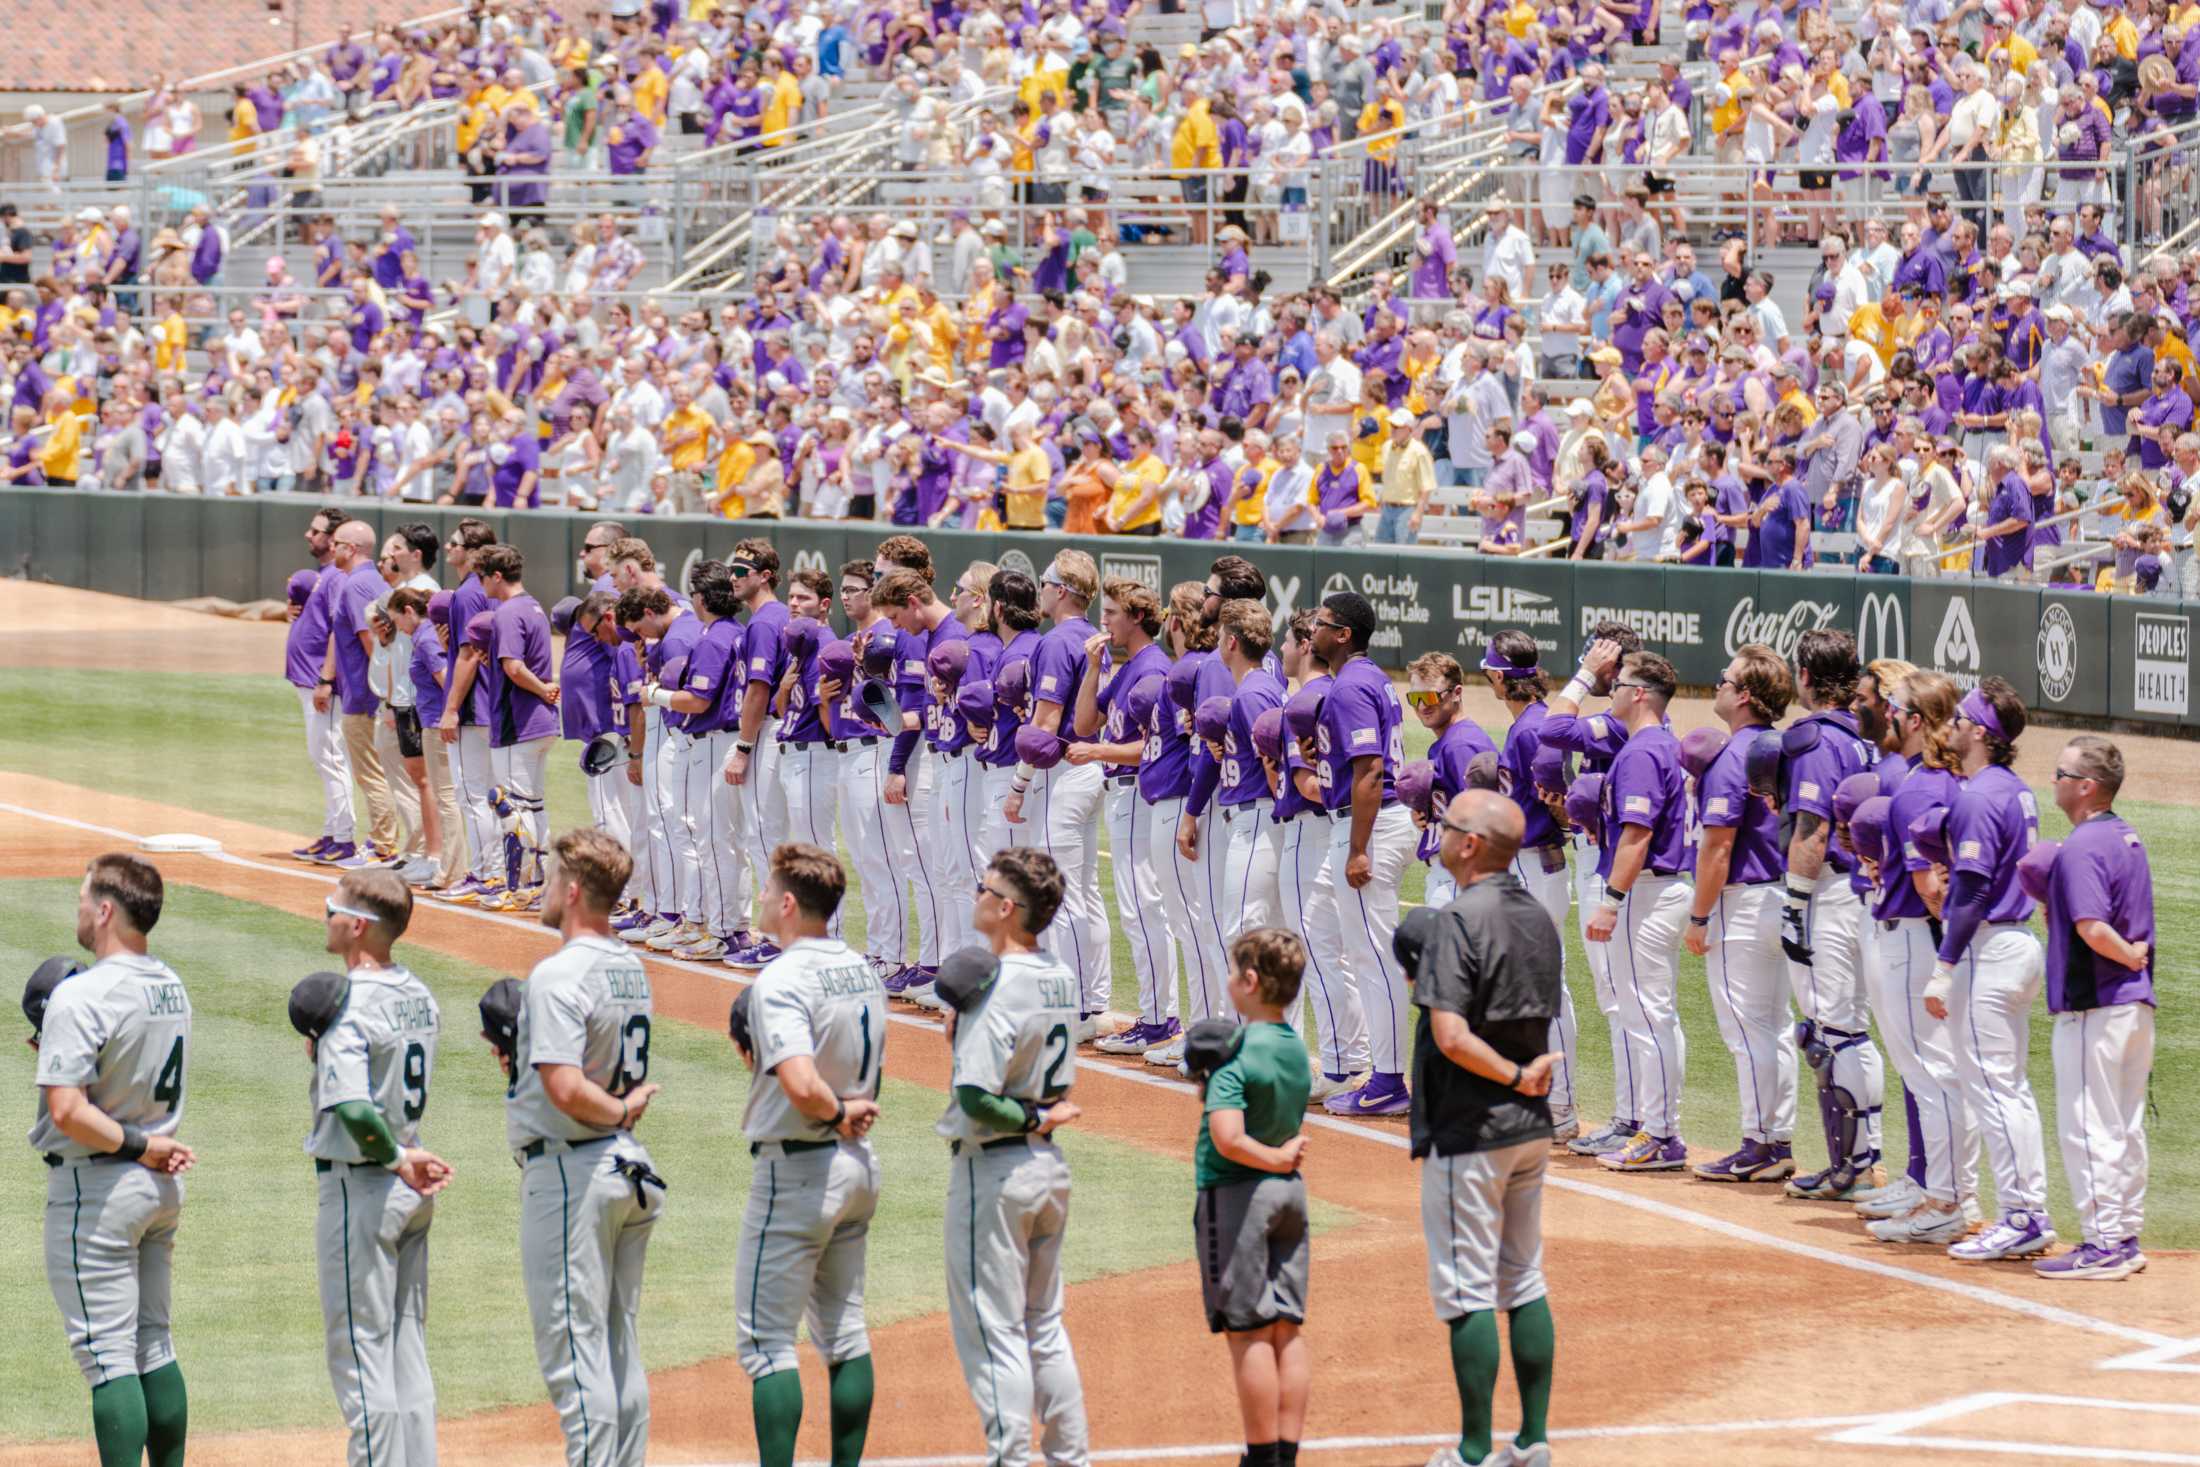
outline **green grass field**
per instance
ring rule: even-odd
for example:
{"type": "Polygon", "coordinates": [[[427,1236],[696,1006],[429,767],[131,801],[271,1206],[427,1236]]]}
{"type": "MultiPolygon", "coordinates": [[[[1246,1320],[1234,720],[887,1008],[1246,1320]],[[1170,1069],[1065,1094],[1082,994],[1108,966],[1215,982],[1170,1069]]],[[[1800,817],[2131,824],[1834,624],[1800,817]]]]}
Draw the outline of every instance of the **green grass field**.
{"type": "MultiPolygon", "coordinates": [[[[194,1003],[194,1047],[183,1134],[198,1150],[178,1252],[175,1328],[200,1431],[337,1424],[324,1364],[312,1245],[315,1180],[305,1155],[307,1062],[283,1006],[295,979],[326,964],[319,924],[189,887],[173,887],[154,948],[184,976],[194,1003]]],[[[503,1077],[475,1032],[474,1003],[493,974],[416,949],[408,959],[435,992],[445,1024],[424,1140],[458,1168],[460,1178],[438,1201],[432,1248],[430,1352],[445,1415],[542,1399],[517,1258],[518,1173],[503,1143],[503,1077]]],[[[670,1186],[668,1217],[654,1235],[647,1277],[645,1348],[652,1368],[669,1368],[732,1353],[732,1253],[752,1165],[738,1131],[748,1075],[722,1034],[666,1023],[653,1046],[652,1077],[667,1087],[641,1131],[670,1186]]],[[[35,1241],[42,1226],[46,1170],[21,1148],[0,1196],[0,1231],[19,1245],[0,1252],[0,1356],[0,1442],[83,1436],[86,1390],[64,1347],[35,1241]]],[[[869,1317],[874,1326],[942,1309],[938,1278],[948,1156],[931,1128],[943,1103],[939,1092],[889,1079],[875,1136],[886,1183],[870,1249],[869,1317]]],[[[1154,1198],[1190,1200],[1190,1165],[1072,1128],[1063,1142],[1077,1172],[1077,1222],[1066,1243],[1066,1268],[1073,1281],[1191,1259],[1189,1227],[1155,1226],[1154,1198]]],[[[26,974],[46,954],[73,950],[74,881],[0,881],[0,972],[26,974]]],[[[32,1052],[13,1041],[0,1049],[0,1086],[26,1122],[32,1102],[32,1052]]],[[[1316,1224],[1332,1227],[1350,1214],[1325,1207],[1316,1224]]]]}

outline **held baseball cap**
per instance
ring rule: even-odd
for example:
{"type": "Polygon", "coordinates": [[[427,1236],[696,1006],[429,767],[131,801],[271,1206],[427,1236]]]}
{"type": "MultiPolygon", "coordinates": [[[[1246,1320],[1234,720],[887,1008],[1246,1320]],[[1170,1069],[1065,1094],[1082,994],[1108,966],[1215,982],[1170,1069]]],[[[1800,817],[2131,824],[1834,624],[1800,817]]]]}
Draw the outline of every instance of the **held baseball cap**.
{"type": "Polygon", "coordinates": [[[42,1032],[46,1011],[54,990],[64,981],[85,970],[83,964],[71,956],[54,956],[43,961],[34,971],[27,983],[21,1001],[22,1010],[34,1033],[42,1032]]]}
{"type": "Polygon", "coordinates": [[[942,960],[935,981],[935,995],[952,1010],[959,1014],[968,1012],[988,994],[1000,971],[1000,959],[987,948],[973,945],[957,949],[942,960]]]}
{"type": "Polygon", "coordinates": [[[1019,715],[1029,696],[1030,661],[1027,657],[1003,662],[996,670],[993,680],[997,705],[1019,715]]]}
{"type": "Polygon", "coordinates": [[[1777,730],[1762,730],[1753,736],[1745,757],[1745,776],[1750,793],[1776,798],[1779,793],[1779,778],[1783,760],[1783,735],[1777,730]]]}
{"type": "Polygon", "coordinates": [[[881,678],[890,676],[895,670],[896,653],[895,638],[891,632],[874,630],[865,645],[862,657],[862,670],[868,677],[881,678]]]}
{"type": "Polygon", "coordinates": [[[510,1057],[516,1050],[516,1031],[521,1002],[521,991],[518,980],[506,975],[492,983],[484,992],[477,1005],[482,1035],[504,1056],[510,1057]]]}
{"type": "Polygon", "coordinates": [[[557,601],[550,610],[549,617],[554,632],[561,637],[571,635],[581,601],[579,597],[567,596],[557,601]]]}
{"type": "Polygon", "coordinates": [[[753,1056],[755,1052],[752,1020],[754,985],[744,988],[734,997],[729,1008],[728,1027],[729,1036],[744,1055],[753,1056]]]}
{"type": "Polygon", "coordinates": [[[1498,755],[1493,751],[1484,751],[1477,754],[1468,762],[1465,772],[1465,789],[1495,791],[1500,788],[1500,769],[1498,755]]]}
{"type": "Polygon", "coordinates": [[[1165,694],[1165,679],[1163,673],[1150,673],[1140,678],[1129,691],[1125,706],[1125,719],[1130,728],[1143,732],[1151,726],[1156,709],[1163,701],[1165,694]]]}
{"type": "Polygon", "coordinates": [[[1530,764],[1530,778],[1537,791],[1556,795],[1565,793],[1569,782],[1569,757],[1565,751],[1547,744],[1539,747],[1530,764]]]}
{"type": "Polygon", "coordinates": [[[294,1030],[308,1039],[317,1041],[340,1017],[348,1001],[350,981],[346,975],[329,971],[317,971],[300,980],[291,990],[288,1000],[288,1018],[294,1030]]]}
{"type": "Polygon", "coordinates": [[[1887,847],[1890,836],[1891,801],[1884,795],[1874,795],[1857,806],[1848,819],[1850,846],[1860,858],[1875,863],[1884,863],[1888,857],[1887,847]]]}
{"type": "Polygon", "coordinates": [[[1232,701],[1227,697],[1216,694],[1200,702],[1193,714],[1193,726],[1195,734],[1204,741],[1221,742],[1228,736],[1232,701]]]}
{"type": "Polygon", "coordinates": [[[2035,845],[2019,861],[2016,870],[2018,882],[2028,897],[2039,903],[2046,903],[2054,864],[2060,852],[2061,842],[2052,840],[2044,840],[2035,845]]]}
{"type": "Polygon", "coordinates": [[[993,683],[986,678],[972,678],[961,683],[956,691],[955,713],[974,729],[989,730],[996,722],[995,691],[993,683]]]}
{"type": "Polygon", "coordinates": [[[1858,773],[1845,777],[1835,789],[1832,803],[1834,818],[1838,825],[1851,822],[1855,810],[1864,802],[1880,793],[1878,775],[1871,773],[1858,773]]]}
{"type": "Polygon", "coordinates": [[[1166,690],[1170,702],[1186,713],[1194,712],[1198,704],[1198,679],[1202,664],[1200,659],[1185,657],[1172,664],[1165,676],[1166,690]]]}
{"type": "Polygon", "coordinates": [[[302,606],[312,595],[318,583],[318,575],[315,571],[302,569],[292,574],[286,585],[287,601],[294,606],[302,606]]]}
{"type": "Polygon", "coordinates": [[[970,656],[968,641],[958,640],[939,644],[931,648],[927,657],[927,670],[930,676],[949,688],[954,688],[959,684],[967,668],[970,656]]]}
{"type": "Polygon", "coordinates": [[[1243,1027],[1227,1019],[1210,1018],[1197,1021],[1185,1031],[1184,1061],[1189,1077],[1202,1086],[1235,1057],[1243,1041],[1243,1027]]]}
{"type": "Polygon", "coordinates": [[[1440,917],[1438,909],[1424,905],[1413,909],[1404,915],[1394,930],[1392,942],[1393,955],[1409,978],[1417,978],[1420,961],[1435,934],[1440,917]]]}
{"type": "Polygon", "coordinates": [[[462,645],[486,650],[492,643],[494,635],[494,612],[483,611],[475,614],[468,622],[463,630],[462,645]]]}
{"type": "Polygon", "coordinates": [[[818,653],[817,671],[821,680],[834,680],[847,687],[855,681],[856,659],[852,644],[844,638],[827,643],[818,653]]]}
{"type": "Polygon", "coordinates": [[[1252,738],[1256,753],[1265,759],[1280,763],[1283,757],[1282,745],[1284,726],[1284,709],[1271,708],[1262,712],[1256,719],[1252,727],[1252,738]]]}
{"type": "Polygon", "coordinates": [[[1295,740],[1314,739],[1325,698],[1321,688],[1302,688],[1290,698],[1284,709],[1284,722],[1291,738],[1295,740]]]}
{"type": "Polygon", "coordinates": [[[874,677],[866,679],[858,690],[858,700],[868,719],[884,731],[890,733],[899,733],[903,727],[902,710],[892,689],[884,680],[874,677]]]}
{"type": "Polygon", "coordinates": [[[1429,816],[1433,792],[1434,769],[1432,762],[1424,759],[1410,762],[1400,770],[1395,779],[1395,791],[1399,801],[1409,812],[1429,816]]]}
{"type": "Polygon", "coordinates": [[[1062,740],[1053,733],[1034,723],[1027,723],[1018,728],[1014,749],[1020,762],[1041,771],[1053,768],[1061,762],[1065,747],[1062,740]]]}
{"type": "Polygon", "coordinates": [[[1949,812],[1945,806],[1933,806],[1911,820],[1905,839],[1918,857],[1934,865],[1946,867],[1949,863],[1946,824],[1949,812]]]}
{"type": "Polygon", "coordinates": [[[1690,777],[1700,781],[1730,740],[1725,730],[1707,726],[1690,730],[1681,740],[1680,759],[1684,769],[1690,777]]]}
{"type": "Polygon", "coordinates": [[[817,620],[807,617],[790,618],[782,632],[782,647],[796,664],[806,663],[816,654],[828,631],[817,620]]]}
{"type": "Polygon", "coordinates": [[[433,593],[429,600],[428,615],[431,622],[440,628],[448,629],[451,613],[451,608],[455,593],[451,590],[445,589],[433,593]]]}
{"type": "Polygon", "coordinates": [[[1324,518],[1324,530],[1331,535],[1343,534],[1352,523],[1343,509],[1328,511],[1324,518]]]}
{"type": "Polygon", "coordinates": [[[1599,823],[1604,776],[1598,772],[1578,776],[1567,789],[1564,808],[1570,822],[1585,829],[1592,829],[1599,823]]]}
{"type": "Polygon", "coordinates": [[[579,760],[580,767],[584,775],[592,777],[608,772],[618,762],[623,746],[619,738],[607,733],[599,733],[585,744],[579,760]]]}

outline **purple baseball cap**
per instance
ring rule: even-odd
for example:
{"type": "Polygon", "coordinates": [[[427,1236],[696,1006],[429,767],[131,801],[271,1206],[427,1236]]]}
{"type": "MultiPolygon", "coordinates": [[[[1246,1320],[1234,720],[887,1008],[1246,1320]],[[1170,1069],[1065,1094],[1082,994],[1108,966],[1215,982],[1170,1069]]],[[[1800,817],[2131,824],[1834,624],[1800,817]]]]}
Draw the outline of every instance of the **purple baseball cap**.
{"type": "Polygon", "coordinates": [[[956,691],[955,712],[967,724],[978,729],[990,729],[995,723],[995,690],[991,681],[984,678],[972,678],[961,683],[956,691]]]}
{"type": "Polygon", "coordinates": [[[1853,817],[1854,811],[1865,801],[1880,794],[1879,778],[1875,773],[1861,772],[1845,777],[1835,789],[1832,804],[1835,823],[1848,823],[1853,817]]]}
{"type": "Polygon", "coordinates": [[[1314,738],[1325,698],[1321,688],[1301,688],[1291,697],[1284,709],[1284,722],[1290,737],[1296,741],[1314,738]]]}
{"type": "Polygon", "coordinates": [[[2138,557],[2134,563],[2135,584],[2140,591],[2151,592],[2156,588],[2163,571],[2163,561],[2159,555],[2150,553],[2138,557]]]}
{"type": "Polygon", "coordinates": [[[1326,532],[1333,535],[1343,533],[1349,526],[1351,522],[1342,509],[1329,511],[1324,518],[1324,528],[1326,532]]]}
{"type": "Polygon", "coordinates": [[[1000,707],[1016,710],[1023,706],[1029,694],[1030,660],[1026,658],[1004,662],[997,668],[993,680],[996,700],[1000,707]]]}
{"type": "Polygon", "coordinates": [[[1578,776],[1566,790],[1565,809],[1569,821],[1584,828],[1595,828],[1600,822],[1601,796],[1605,777],[1598,772],[1578,776]]]}
{"type": "Polygon", "coordinates": [[[286,585],[286,596],[291,605],[302,605],[310,598],[318,583],[319,578],[317,570],[303,569],[293,573],[286,585]]]}
{"type": "Polygon", "coordinates": [[[1193,714],[1193,729],[1198,738],[1220,743],[1228,736],[1231,702],[1227,696],[1215,695],[1200,702],[1193,714]]]}
{"type": "Polygon", "coordinates": [[[959,684],[969,663],[970,649],[966,639],[942,643],[929,649],[926,664],[929,675],[951,689],[959,684]]]}
{"type": "Polygon", "coordinates": [[[1934,865],[1945,866],[1950,862],[1946,835],[1947,807],[1933,806],[1912,820],[1906,833],[1906,842],[1914,848],[1918,856],[1934,865]]]}
{"type": "Polygon", "coordinates": [[[2060,852],[2061,842],[2052,840],[2044,840],[2034,845],[2018,862],[2016,870],[2017,879],[2025,894],[2038,903],[2046,903],[2053,866],[2060,852]]]}
{"type": "Polygon", "coordinates": [[[1410,812],[1426,816],[1430,814],[1433,791],[1434,773],[1433,762],[1424,759],[1410,762],[1400,770],[1395,779],[1395,790],[1399,801],[1410,812]]]}
{"type": "Polygon", "coordinates": [[[1028,723],[1018,728],[1015,747],[1019,761],[1038,770],[1051,769],[1061,762],[1065,746],[1060,738],[1036,724],[1028,723]]]}
{"type": "Polygon", "coordinates": [[[1888,858],[1887,848],[1891,834],[1890,828],[1891,800],[1884,795],[1875,795],[1859,803],[1848,817],[1849,843],[1858,856],[1874,863],[1884,863],[1888,858]]]}
{"type": "Polygon", "coordinates": [[[806,662],[815,655],[828,631],[814,619],[807,617],[795,617],[788,622],[782,632],[782,646],[796,663],[806,662]]]}
{"type": "Polygon", "coordinates": [[[856,659],[852,643],[844,638],[828,642],[818,652],[817,669],[820,679],[840,682],[845,688],[855,681],[856,659]]]}
{"type": "Polygon", "coordinates": [[[1186,656],[1172,664],[1165,676],[1166,692],[1170,702],[1187,713],[1194,712],[1199,701],[1197,685],[1202,662],[1186,656]]]}
{"type": "Polygon", "coordinates": [[[1752,741],[1746,753],[1745,776],[1748,788],[1754,794],[1778,796],[1779,778],[1784,757],[1783,735],[1776,730],[1760,730],[1750,736],[1752,741]]]}
{"type": "Polygon", "coordinates": [[[1680,739],[1680,759],[1684,769],[1690,777],[1700,781],[1711,765],[1728,744],[1729,736],[1724,730],[1707,726],[1691,730],[1680,739]]]}
{"type": "Polygon", "coordinates": [[[660,668],[659,679],[660,684],[671,684],[679,682],[683,677],[689,660],[684,654],[670,659],[660,668]]]}
{"type": "Polygon", "coordinates": [[[1530,763],[1530,779],[1537,790],[1554,794],[1563,794],[1568,786],[1568,755],[1564,750],[1548,745],[1541,745],[1530,763]]]}
{"type": "Polygon", "coordinates": [[[874,630],[865,645],[862,657],[862,667],[866,676],[873,677],[890,678],[895,671],[896,639],[892,632],[874,630]]]}
{"type": "Polygon", "coordinates": [[[431,595],[428,610],[429,619],[436,625],[447,629],[450,621],[451,607],[455,594],[453,590],[446,589],[437,591],[431,595]]]}
{"type": "Polygon", "coordinates": [[[483,611],[475,614],[464,627],[461,645],[485,648],[492,642],[494,631],[494,611],[483,611]]]}
{"type": "Polygon", "coordinates": [[[1465,789],[1496,791],[1500,789],[1500,757],[1493,751],[1485,751],[1475,755],[1467,764],[1465,772],[1465,789]]]}
{"type": "Polygon", "coordinates": [[[1140,678],[1128,691],[1125,704],[1125,718],[1131,728],[1143,731],[1151,724],[1156,709],[1164,697],[1165,679],[1162,673],[1150,673],[1140,678]]]}
{"type": "Polygon", "coordinates": [[[1262,712],[1256,719],[1252,727],[1252,737],[1256,752],[1263,758],[1281,763],[1285,711],[1281,708],[1271,708],[1262,712]]]}

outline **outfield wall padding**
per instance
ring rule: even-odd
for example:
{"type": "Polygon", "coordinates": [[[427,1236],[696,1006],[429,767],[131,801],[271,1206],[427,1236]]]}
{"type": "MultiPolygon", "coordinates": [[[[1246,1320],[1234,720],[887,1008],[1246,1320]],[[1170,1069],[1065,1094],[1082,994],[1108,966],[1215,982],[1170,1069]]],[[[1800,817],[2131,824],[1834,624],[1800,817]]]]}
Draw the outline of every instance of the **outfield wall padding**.
{"type": "MultiPolygon", "coordinates": [[[[1216,554],[1242,552],[1267,572],[1278,618],[1346,588],[1365,594],[1379,612],[1376,660],[1395,670],[1427,651],[1449,651],[1472,667],[1491,633],[1513,626],[1532,632],[1554,670],[1570,668],[1589,626],[1604,618],[1624,620],[1673,661],[1684,685],[1711,685],[1736,647],[1754,640],[1789,654],[1804,631],[1830,625],[1855,632],[1865,658],[1896,657],[1949,674],[1966,687],[1988,674],[2008,679],[2030,707],[2067,716],[2200,729],[2200,707],[2192,700],[2195,602],[1975,582],[1857,575],[1841,567],[1810,573],[1510,560],[1413,547],[1321,549],[1048,534],[986,534],[926,531],[944,589],[974,559],[1039,572],[1055,550],[1073,545],[1091,552],[1105,577],[1128,576],[1164,591],[1177,581],[1202,579],[1216,554]]],[[[215,595],[238,601],[279,597],[288,574],[309,564],[302,531],[320,501],[291,495],[217,500],[0,487],[0,551],[8,574],[156,601],[215,595]]],[[[755,534],[776,543],[785,572],[812,567],[834,574],[845,560],[869,557],[890,526],[639,516],[627,523],[649,540],[670,576],[755,534]]],[[[548,510],[483,514],[526,555],[529,587],[545,602],[579,588],[578,549],[594,516],[548,510]]],[[[343,501],[343,508],[382,530],[417,518],[446,531],[462,509],[343,501]]]]}

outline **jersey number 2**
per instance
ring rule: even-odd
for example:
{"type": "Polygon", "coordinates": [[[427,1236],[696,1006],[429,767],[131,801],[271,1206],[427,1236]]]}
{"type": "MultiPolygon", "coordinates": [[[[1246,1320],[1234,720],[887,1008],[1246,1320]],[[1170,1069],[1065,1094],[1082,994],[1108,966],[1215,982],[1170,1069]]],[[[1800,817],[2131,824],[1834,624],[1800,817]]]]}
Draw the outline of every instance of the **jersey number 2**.
{"type": "Polygon", "coordinates": [[[1054,1049],[1054,1056],[1048,1065],[1042,1080],[1042,1098],[1051,1100],[1064,1093],[1064,1087],[1057,1085],[1059,1075],[1071,1052],[1070,1031],[1068,1024],[1058,1023],[1047,1032],[1045,1046],[1054,1049]]]}

